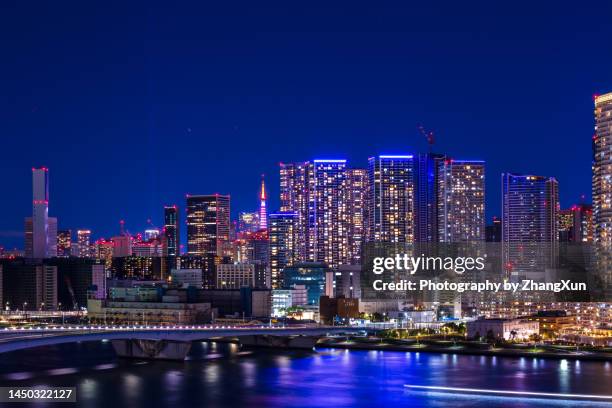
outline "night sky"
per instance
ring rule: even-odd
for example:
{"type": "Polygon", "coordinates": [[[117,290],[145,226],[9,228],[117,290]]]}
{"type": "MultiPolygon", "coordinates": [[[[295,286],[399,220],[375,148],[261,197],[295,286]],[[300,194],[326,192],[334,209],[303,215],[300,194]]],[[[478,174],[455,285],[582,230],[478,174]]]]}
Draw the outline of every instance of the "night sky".
{"type": "Polygon", "coordinates": [[[417,131],[418,123],[436,132],[436,151],[467,159],[487,160],[487,216],[500,214],[500,172],[513,171],[558,177],[562,207],[590,198],[593,95],[612,91],[612,2],[587,2],[563,4],[559,2],[425,2],[333,2],[300,2],[243,2],[199,2],[166,8],[148,3],[37,2],[4,0],[0,17],[0,118],[2,193],[0,204],[0,245],[23,247],[23,218],[31,214],[31,167],[50,167],[50,216],[58,216],[60,229],[92,228],[95,237],[117,234],[121,218],[132,233],[146,228],[148,219],[158,226],[162,223],[162,205],[177,203],[184,214],[185,194],[230,193],[233,212],[256,209],[260,174],[267,174],[271,211],[278,207],[278,163],[319,158],[347,158],[352,166],[365,166],[368,156],[383,153],[414,153],[427,151],[426,141],[417,131]]]}

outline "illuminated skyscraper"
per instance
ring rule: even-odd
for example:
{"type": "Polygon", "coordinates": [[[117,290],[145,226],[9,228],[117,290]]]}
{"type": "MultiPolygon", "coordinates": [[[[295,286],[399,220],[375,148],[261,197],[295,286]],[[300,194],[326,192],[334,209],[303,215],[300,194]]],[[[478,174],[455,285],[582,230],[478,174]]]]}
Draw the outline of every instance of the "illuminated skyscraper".
{"type": "Polygon", "coordinates": [[[344,192],[347,185],[347,173],[346,160],[313,160],[313,179],[312,188],[309,195],[309,218],[311,222],[309,226],[309,241],[314,261],[326,263],[329,267],[334,268],[341,264],[346,264],[350,262],[349,236],[349,217],[348,206],[344,192]]]}
{"type": "Polygon", "coordinates": [[[298,217],[297,213],[291,212],[280,212],[270,214],[269,219],[269,227],[268,232],[269,236],[271,283],[273,289],[282,287],[282,273],[285,267],[290,266],[298,260],[296,248],[297,244],[297,235],[295,232],[298,221],[298,217]]]}
{"type": "Polygon", "coordinates": [[[502,226],[501,220],[498,217],[494,216],[491,223],[485,227],[485,238],[486,242],[501,242],[502,226]]]}
{"type": "Polygon", "coordinates": [[[49,179],[48,170],[45,166],[39,169],[33,168],[32,173],[33,197],[33,206],[32,217],[26,218],[25,225],[25,254],[27,258],[33,258],[40,259],[53,257],[57,255],[57,219],[48,217],[49,191],[49,179]]]}
{"type": "Polygon", "coordinates": [[[553,267],[556,260],[556,245],[558,241],[558,183],[555,178],[539,176],[504,173],[502,177],[502,244],[504,268],[515,275],[531,272],[543,272],[547,268],[553,267]]]}
{"type": "Polygon", "coordinates": [[[71,230],[63,230],[58,232],[58,256],[65,257],[70,256],[71,252],[70,253],[71,247],[71,230]]]}
{"type": "Polygon", "coordinates": [[[356,265],[360,264],[362,247],[365,237],[365,232],[368,178],[366,169],[348,169],[347,172],[345,192],[345,200],[348,210],[347,218],[348,226],[349,263],[356,265]]]}
{"type": "Polygon", "coordinates": [[[79,257],[88,258],[92,256],[92,251],[90,243],[91,239],[91,230],[77,230],[77,239],[79,250],[79,257]]]}
{"type": "Polygon", "coordinates": [[[559,210],[559,241],[564,242],[586,243],[593,242],[593,209],[591,205],[585,204],[580,204],[578,205],[573,205],[570,209],[559,210]]]}
{"type": "Polygon", "coordinates": [[[558,224],[559,242],[568,242],[572,241],[572,233],[574,221],[573,220],[573,209],[560,209],[558,216],[558,224]]]}
{"type": "Polygon", "coordinates": [[[238,233],[257,232],[260,227],[259,217],[259,213],[255,212],[240,212],[238,218],[238,233]]]}
{"type": "Polygon", "coordinates": [[[311,258],[312,253],[311,249],[309,230],[310,225],[309,212],[309,195],[313,188],[312,165],[308,162],[300,162],[296,163],[280,163],[280,212],[293,212],[297,214],[297,221],[294,233],[296,236],[297,249],[296,247],[297,256],[300,261],[305,261],[311,258]]]}
{"type": "Polygon", "coordinates": [[[230,195],[225,195],[216,194],[212,195],[188,195],[186,208],[187,210],[187,251],[189,255],[196,255],[201,256],[210,255],[223,256],[229,242],[230,224],[230,195]]]}
{"type": "Polygon", "coordinates": [[[144,231],[144,241],[149,241],[154,239],[158,239],[160,235],[160,232],[158,228],[149,228],[144,231]]]}
{"type": "Polygon", "coordinates": [[[414,237],[415,242],[439,242],[438,234],[439,232],[438,223],[438,202],[439,196],[438,192],[439,186],[438,177],[440,164],[445,160],[445,156],[441,154],[430,153],[426,154],[420,154],[415,157],[414,162],[414,228],[415,232],[414,237]]]}
{"type": "Polygon", "coordinates": [[[438,234],[439,242],[476,242],[485,240],[485,165],[483,161],[469,160],[449,160],[439,162],[438,187],[438,234]]]}
{"type": "Polygon", "coordinates": [[[573,220],[573,224],[571,238],[572,242],[583,242],[581,243],[593,242],[593,209],[592,205],[584,204],[580,204],[572,206],[573,220]]]}
{"type": "Polygon", "coordinates": [[[346,160],[336,160],[319,159],[309,162],[294,163],[290,164],[281,163],[280,171],[281,189],[281,212],[291,212],[296,214],[297,222],[294,232],[298,261],[324,262],[333,269],[341,264],[349,264],[359,258],[359,249],[355,253],[355,248],[360,248],[363,237],[363,213],[365,192],[364,171],[359,169],[352,170],[347,168],[346,160]]]}
{"type": "Polygon", "coordinates": [[[178,210],[176,205],[164,206],[164,226],[163,233],[165,240],[164,255],[169,256],[176,256],[180,255],[180,238],[179,217],[178,210]]]}
{"type": "Polygon", "coordinates": [[[382,155],[369,158],[368,181],[368,205],[367,216],[368,220],[367,231],[367,241],[402,243],[414,243],[414,225],[413,202],[414,196],[413,155],[382,155]]]}
{"type": "Polygon", "coordinates": [[[259,220],[259,230],[267,230],[267,218],[266,197],[265,184],[264,179],[262,174],[261,186],[260,197],[259,220]]]}
{"type": "Polygon", "coordinates": [[[593,203],[594,241],[607,247],[612,246],[612,92],[595,97],[595,134],[593,137],[592,189],[593,203]]]}

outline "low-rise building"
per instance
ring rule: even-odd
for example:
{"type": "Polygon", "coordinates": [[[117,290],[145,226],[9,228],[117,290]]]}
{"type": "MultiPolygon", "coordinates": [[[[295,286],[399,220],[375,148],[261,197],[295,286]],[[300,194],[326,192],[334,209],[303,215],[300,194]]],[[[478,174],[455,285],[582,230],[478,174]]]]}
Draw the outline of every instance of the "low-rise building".
{"type": "Polygon", "coordinates": [[[210,303],[190,303],[170,301],[152,302],[116,301],[112,300],[88,299],[87,307],[89,318],[103,323],[107,323],[111,322],[115,323],[153,325],[187,324],[206,323],[211,321],[212,317],[212,311],[210,303]]]}
{"type": "Polygon", "coordinates": [[[355,318],[359,317],[359,300],[354,298],[346,298],[342,297],[333,298],[326,296],[322,296],[320,299],[320,320],[324,323],[331,324],[336,318],[345,319],[355,318]]]}
{"type": "Polygon", "coordinates": [[[539,336],[539,322],[519,319],[479,319],[467,323],[467,334],[468,338],[477,338],[493,336],[495,339],[512,340],[525,340],[534,334],[539,336]]]}
{"type": "Polygon", "coordinates": [[[189,269],[171,269],[171,282],[179,286],[186,287],[192,286],[198,288],[203,288],[203,282],[202,269],[196,268],[191,268],[189,269]]]}
{"type": "Polygon", "coordinates": [[[288,309],[299,306],[304,306],[308,304],[307,288],[303,285],[295,285],[290,289],[273,289],[271,293],[272,299],[272,317],[281,317],[285,316],[288,309]]]}

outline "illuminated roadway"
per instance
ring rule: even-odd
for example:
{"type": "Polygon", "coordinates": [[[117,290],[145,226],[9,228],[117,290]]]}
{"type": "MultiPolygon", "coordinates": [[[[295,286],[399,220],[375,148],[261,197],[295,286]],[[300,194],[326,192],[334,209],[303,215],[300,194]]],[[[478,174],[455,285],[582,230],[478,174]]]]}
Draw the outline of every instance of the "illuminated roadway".
{"type": "Polygon", "coordinates": [[[0,353],[49,345],[85,341],[118,340],[167,340],[187,342],[204,340],[223,337],[238,337],[248,335],[298,336],[320,336],[358,331],[359,329],[347,327],[317,326],[293,326],[289,327],[271,326],[247,326],[207,325],[193,326],[187,325],[185,326],[159,327],[155,326],[123,326],[117,327],[101,326],[56,327],[19,329],[9,328],[0,331],[0,353]]]}

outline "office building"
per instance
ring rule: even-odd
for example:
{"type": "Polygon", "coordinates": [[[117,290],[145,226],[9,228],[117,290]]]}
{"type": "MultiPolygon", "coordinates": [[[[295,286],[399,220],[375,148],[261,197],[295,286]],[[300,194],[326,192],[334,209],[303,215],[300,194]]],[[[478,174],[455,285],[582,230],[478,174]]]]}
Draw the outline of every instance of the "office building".
{"type": "Polygon", "coordinates": [[[94,246],[94,250],[95,258],[102,260],[107,268],[110,268],[112,261],[114,249],[113,240],[106,240],[103,238],[101,238],[95,242],[94,246]]]}
{"type": "Polygon", "coordinates": [[[571,209],[573,215],[572,220],[573,222],[571,238],[573,242],[589,243],[593,242],[594,236],[593,211],[592,205],[585,204],[573,205],[571,209]]]}
{"type": "Polygon", "coordinates": [[[287,289],[274,289],[271,291],[272,309],[272,317],[281,317],[286,316],[288,310],[295,307],[308,306],[308,293],[307,288],[303,285],[295,285],[291,288],[287,289]]]}
{"type": "Polygon", "coordinates": [[[238,233],[256,232],[259,230],[260,226],[259,218],[259,214],[255,212],[240,212],[238,218],[238,233]]]}
{"type": "Polygon", "coordinates": [[[10,310],[57,310],[58,306],[58,284],[57,269],[55,266],[43,264],[34,264],[18,258],[19,259],[4,259],[0,260],[2,267],[2,284],[4,307],[10,310]]]}
{"type": "Polygon", "coordinates": [[[132,255],[132,238],[128,235],[122,235],[114,237],[111,239],[113,247],[113,257],[127,257],[132,255]]]}
{"type": "Polygon", "coordinates": [[[369,158],[368,179],[368,202],[367,217],[368,221],[366,234],[368,242],[414,243],[414,223],[413,204],[414,200],[413,155],[382,155],[369,158]]]}
{"type": "Polygon", "coordinates": [[[202,256],[209,255],[223,256],[229,242],[230,226],[230,195],[225,195],[216,194],[212,195],[187,195],[187,253],[190,255],[202,256]]]}
{"type": "Polygon", "coordinates": [[[319,297],[326,295],[326,291],[327,275],[330,269],[323,263],[315,263],[307,262],[305,263],[300,263],[289,266],[284,269],[284,288],[290,289],[297,285],[302,285],[306,287],[307,293],[308,305],[319,305],[319,297]]]}
{"type": "Polygon", "coordinates": [[[57,238],[57,255],[60,257],[69,257],[71,254],[71,230],[62,230],[58,231],[57,238]]]}
{"type": "Polygon", "coordinates": [[[231,261],[227,258],[220,258],[215,255],[199,256],[181,255],[178,259],[178,269],[200,269],[202,273],[203,289],[212,289],[216,288],[216,264],[223,262],[229,263],[231,261]]]}
{"type": "Polygon", "coordinates": [[[491,338],[499,340],[527,340],[533,335],[539,335],[539,323],[534,321],[515,319],[480,319],[467,322],[467,337],[471,339],[487,338],[491,338]]]}
{"type": "Polygon", "coordinates": [[[294,212],[279,212],[270,214],[269,219],[269,243],[270,253],[269,257],[271,277],[271,284],[273,289],[282,287],[282,273],[285,267],[291,265],[298,260],[297,242],[298,234],[296,233],[298,226],[298,214],[294,212]]]}
{"type": "Polygon", "coordinates": [[[339,297],[335,298],[327,296],[322,296],[320,300],[320,322],[327,324],[333,324],[337,321],[338,322],[347,323],[349,319],[359,317],[359,299],[339,297]]]}
{"type": "Polygon", "coordinates": [[[106,297],[106,276],[103,261],[89,258],[57,258],[45,262],[46,265],[52,266],[57,269],[57,288],[58,306],[63,310],[79,310],[86,307],[88,298],[102,299],[106,297]]]}
{"type": "Polygon", "coordinates": [[[485,238],[486,242],[501,242],[502,224],[501,219],[495,216],[494,216],[492,220],[491,224],[487,225],[485,231],[485,238]]]}
{"type": "Polygon", "coordinates": [[[145,280],[162,280],[164,277],[161,269],[162,263],[162,257],[146,257],[130,255],[132,256],[120,257],[113,257],[110,269],[109,270],[112,278],[122,279],[145,280]]]}
{"type": "Polygon", "coordinates": [[[163,252],[164,256],[176,256],[180,255],[180,237],[179,216],[177,206],[164,206],[164,226],[163,230],[164,242],[164,250],[163,252]]]}
{"type": "Polygon", "coordinates": [[[485,240],[485,167],[483,161],[446,159],[439,163],[438,182],[438,234],[439,242],[476,242],[485,240]]]}
{"type": "Polygon", "coordinates": [[[239,289],[243,287],[255,288],[255,264],[218,264],[216,267],[216,282],[217,280],[216,289],[239,289]]]}
{"type": "Polygon", "coordinates": [[[335,284],[334,296],[338,297],[342,296],[346,298],[361,298],[361,288],[360,283],[361,269],[361,265],[341,265],[335,273],[334,286],[335,284]]]}
{"type": "Polygon", "coordinates": [[[146,241],[136,241],[132,243],[132,255],[136,256],[145,257],[159,257],[163,255],[163,246],[161,240],[157,238],[153,238],[146,241]]]}
{"type": "Polygon", "coordinates": [[[86,258],[91,257],[92,253],[90,242],[91,240],[91,230],[77,230],[77,239],[79,251],[79,257],[86,258]]]}
{"type": "Polygon", "coordinates": [[[171,269],[171,282],[176,285],[183,287],[187,287],[191,286],[199,288],[203,288],[203,275],[202,277],[203,270],[200,268],[196,268],[192,269],[171,269]]]}
{"type": "Polygon", "coordinates": [[[573,213],[572,209],[560,209],[558,215],[558,226],[559,242],[568,242],[572,241],[573,221],[573,213]]]}

